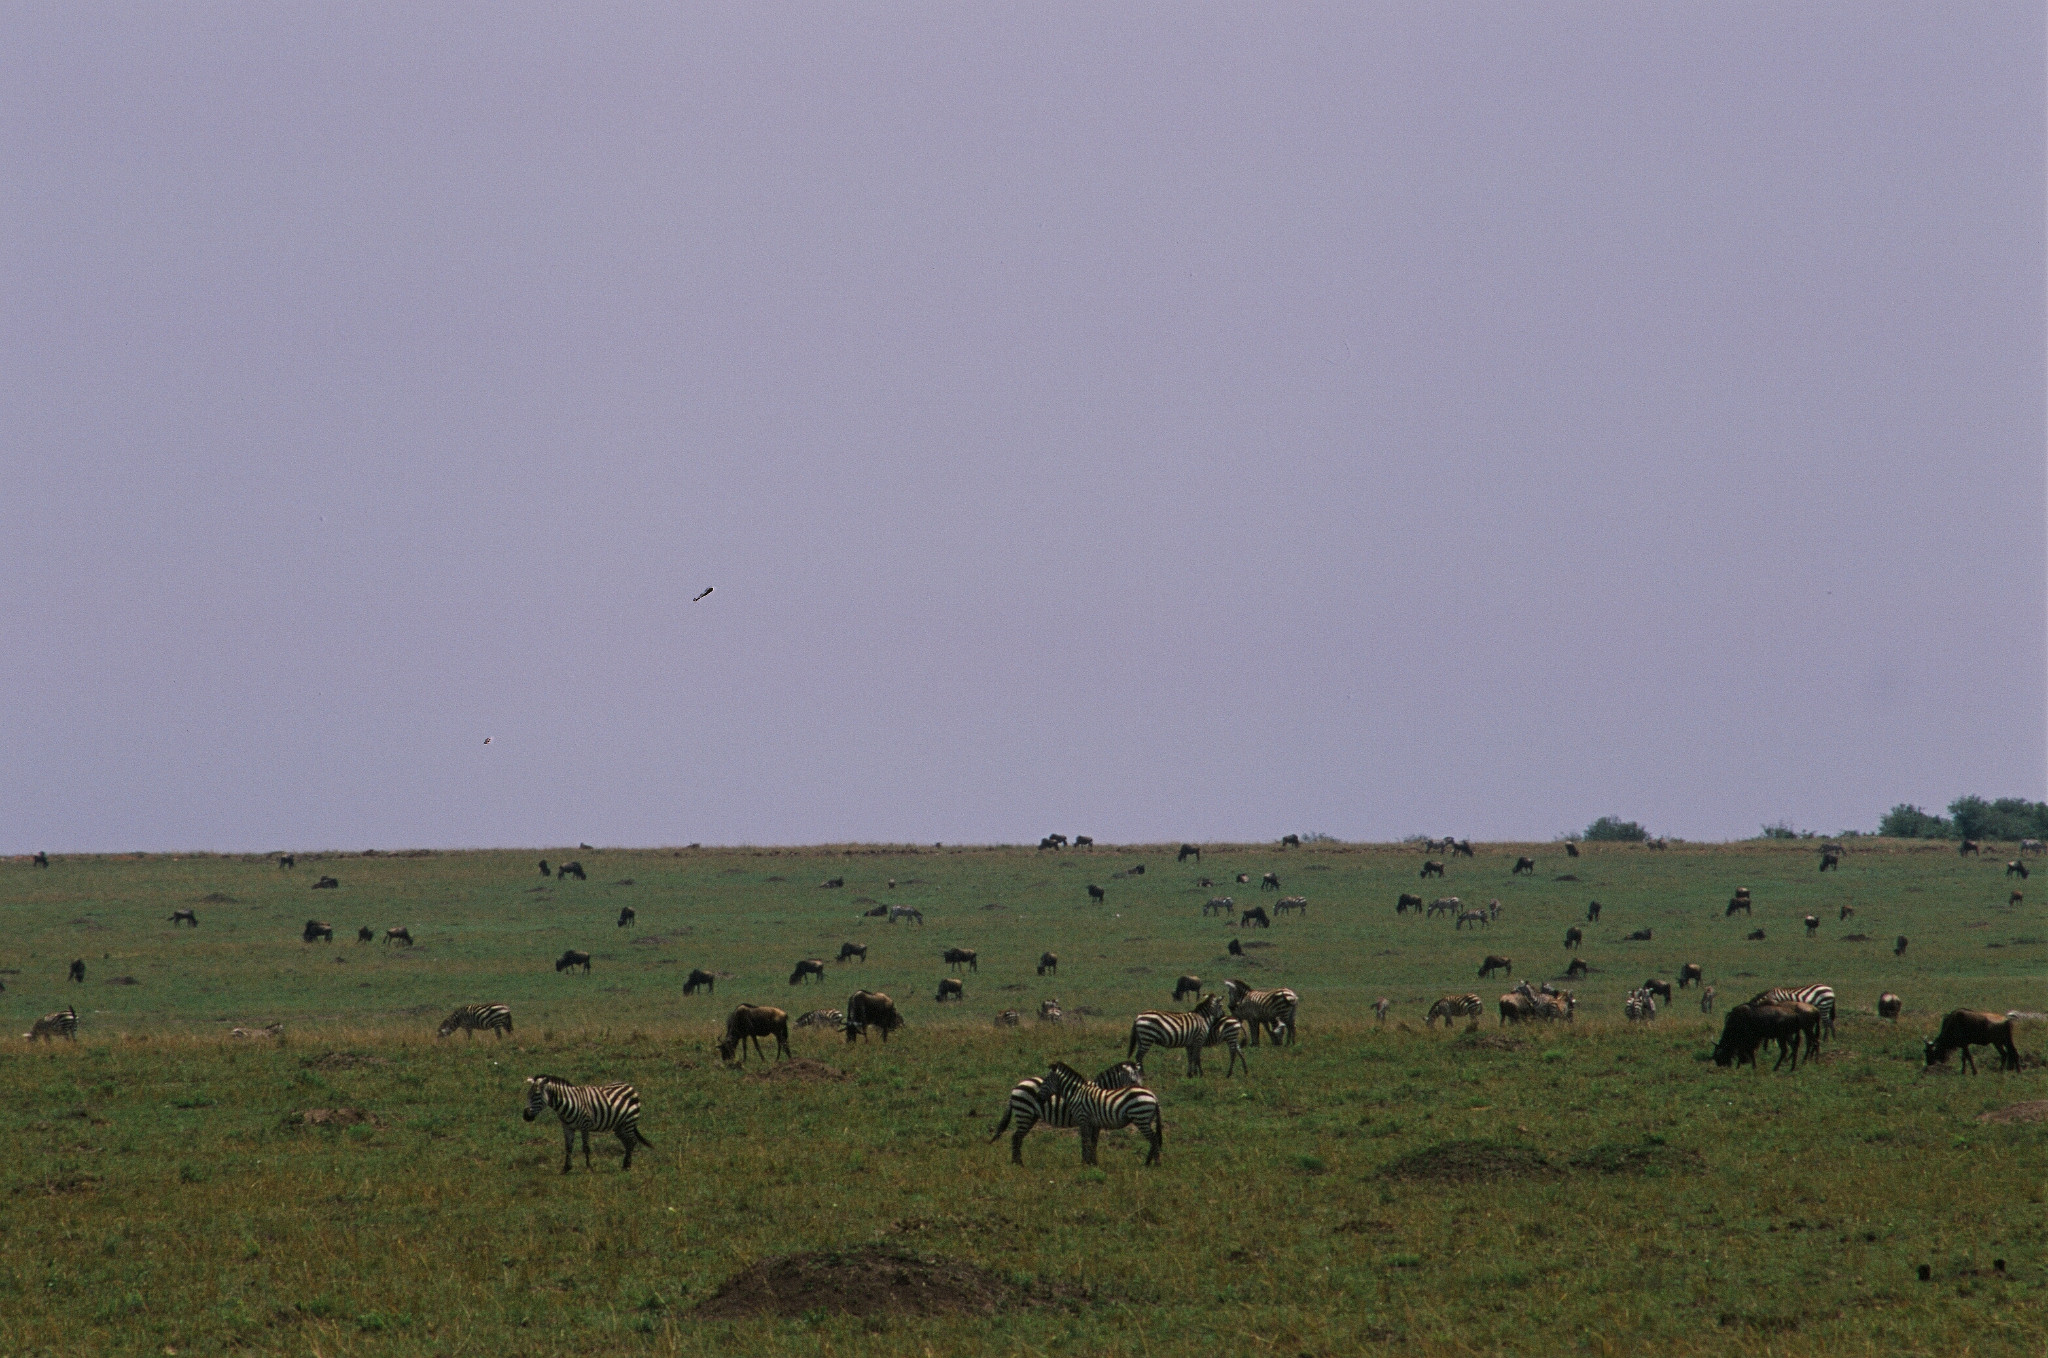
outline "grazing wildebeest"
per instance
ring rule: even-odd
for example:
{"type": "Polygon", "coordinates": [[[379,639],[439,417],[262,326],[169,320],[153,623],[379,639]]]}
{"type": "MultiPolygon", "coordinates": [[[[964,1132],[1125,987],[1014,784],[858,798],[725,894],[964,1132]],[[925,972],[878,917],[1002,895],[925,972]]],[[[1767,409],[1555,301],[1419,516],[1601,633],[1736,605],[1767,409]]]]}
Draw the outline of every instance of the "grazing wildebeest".
{"type": "Polygon", "coordinates": [[[941,959],[949,965],[966,965],[970,971],[978,971],[978,951],[956,947],[946,949],[941,959]]]}
{"type": "Polygon", "coordinates": [[[1724,918],[1730,917],[1739,911],[1748,915],[1753,915],[1751,898],[1746,894],[1739,894],[1730,899],[1724,912],[1724,918]]]}
{"type": "Polygon", "coordinates": [[[558,974],[574,967],[580,966],[586,974],[590,974],[592,961],[590,953],[572,949],[566,951],[555,963],[555,969],[558,974]]]}
{"type": "Polygon", "coordinates": [[[1300,847],[1301,843],[1299,835],[1293,834],[1289,834],[1282,837],[1280,844],[1282,848],[1295,847],[1300,847]]]}
{"type": "Polygon", "coordinates": [[[1079,848],[1092,848],[1096,842],[1090,836],[1082,835],[1076,835],[1073,840],[1074,847],[1079,848]]]}
{"type": "Polygon", "coordinates": [[[1587,917],[1587,922],[1598,922],[1602,908],[1601,904],[1597,900],[1589,902],[1587,917]]]}
{"type": "Polygon", "coordinates": [[[337,879],[331,876],[322,876],[313,885],[311,889],[338,889],[339,884],[337,879]]]}
{"type": "Polygon", "coordinates": [[[1307,897],[1297,895],[1282,898],[1275,904],[1275,913],[1299,912],[1305,915],[1308,905],[1307,897]]]}
{"type": "Polygon", "coordinates": [[[1232,938],[1228,941],[1227,950],[1231,955],[1238,956],[1244,956],[1242,945],[1237,938],[1232,938]]]}
{"type": "Polygon", "coordinates": [[[1624,941],[1652,941],[1653,931],[1650,927],[1632,932],[1627,935],[1624,941]]]}
{"type": "Polygon", "coordinates": [[[1831,852],[1822,853],[1819,865],[1819,871],[1839,870],[1841,858],[1839,853],[1831,852]]]}
{"type": "Polygon", "coordinates": [[[804,976],[814,976],[821,985],[825,975],[825,962],[821,959],[801,959],[796,962],[788,983],[793,986],[800,984],[804,976]]]}
{"type": "Polygon", "coordinates": [[[2020,905],[2023,901],[2023,893],[2017,890],[2010,892],[2008,906],[2015,906],[2020,905]]]}
{"type": "Polygon", "coordinates": [[[1571,961],[1566,970],[1567,977],[1577,977],[1585,975],[1590,969],[1582,958],[1576,958],[1571,961]]]}
{"type": "Polygon", "coordinates": [[[1049,974],[1058,975],[1059,960],[1057,955],[1048,951],[1041,954],[1036,970],[1036,974],[1042,977],[1049,974]]]}
{"type": "Polygon", "coordinates": [[[1908,940],[1906,936],[1900,934],[1895,941],[1894,952],[1895,957],[1903,955],[1908,946],[1908,940]]]}
{"type": "Polygon", "coordinates": [[[2029,870],[2021,860],[2016,858],[2007,862],[2005,866],[2005,874],[2008,878],[2014,875],[2019,876],[2022,880],[2026,880],[2030,874],[2029,870]]]}
{"type": "Polygon", "coordinates": [[[1583,944],[1583,934],[1581,929],[1576,926],[1570,926],[1566,932],[1563,945],[1566,950],[1575,950],[1583,944]]]}
{"type": "Polygon", "coordinates": [[[1509,1021],[1521,1022],[1533,1019],[1535,1015],[1536,1002],[1524,993],[1511,992],[1500,996],[1498,1001],[1499,1023],[1502,1027],[1509,1021]]]}
{"type": "Polygon", "coordinates": [[[1967,856],[1979,854],[1981,846],[1978,841],[1970,839],[1962,839],[1959,845],[1959,856],[1967,856]]]}
{"type": "Polygon", "coordinates": [[[850,997],[845,1007],[846,1018],[845,1039],[850,1043],[864,1038],[867,1030],[871,1026],[880,1030],[885,1044],[890,1032],[901,1026],[903,1022],[890,997],[883,993],[860,991],[850,997]]]}
{"type": "Polygon", "coordinates": [[[863,913],[863,917],[875,918],[887,916],[893,907],[885,903],[877,905],[863,913]]]}
{"type": "Polygon", "coordinates": [[[1671,1003],[1673,996],[1673,988],[1671,983],[1652,979],[1645,981],[1640,989],[1658,996],[1667,1005],[1671,1003]]]}
{"type": "Polygon", "coordinates": [[[1049,836],[1041,839],[1037,847],[1042,851],[1049,848],[1058,849],[1065,847],[1055,837],[1049,836]]]}
{"type": "Polygon", "coordinates": [[[1720,1067],[1744,1064],[1754,1065],[1757,1047],[1772,1041],[1780,1043],[1780,1054],[1775,1070],[1789,1060],[1797,1071],[1800,1039],[1805,1036],[1809,1055],[1818,1050],[1820,1014],[1814,1006],[1795,1002],[1784,1004],[1741,1004],[1730,1009],[1725,1017],[1722,1035],[1713,1053],[1713,1060],[1720,1067]]]}
{"type": "Polygon", "coordinates": [[[1127,875],[1140,876],[1145,874],[1146,870],[1145,864],[1136,864],[1126,870],[1127,875]]]}
{"type": "Polygon", "coordinates": [[[1244,911],[1239,917],[1238,924],[1240,928],[1255,925],[1261,928],[1268,928],[1271,924],[1270,918],[1263,907],[1253,907],[1244,911]]]}
{"type": "Polygon", "coordinates": [[[552,875],[548,862],[545,859],[539,860],[539,873],[544,877],[551,877],[552,875]]]}
{"type": "Polygon", "coordinates": [[[1425,861],[1419,874],[1421,878],[1426,879],[1433,877],[1443,877],[1445,873],[1445,863],[1433,859],[1425,861]]]}
{"type": "Polygon", "coordinates": [[[1678,986],[1681,990],[1690,985],[1698,985],[1703,983],[1703,970],[1700,964],[1694,963],[1687,963],[1682,966],[1679,977],[1678,986]]]}
{"type": "Polygon", "coordinates": [[[1092,883],[1087,885],[1087,893],[1091,901],[1101,902],[1106,900],[1106,890],[1100,886],[1092,883]]]}
{"type": "Polygon", "coordinates": [[[1960,1049],[1962,1054],[1961,1068],[1974,1074],[1977,1070],[1970,1048],[1976,1045],[1990,1045],[1999,1055],[1999,1069],[2017,1071],[2021,1068],[2014,1038],[2014,1021],[2011,1017],[1983,1011],[1956,1009],[1944,1016],[1938,1036],[1925,1042],[1926,1065],[1945,1064],[1949,1052],[1960,1049]]]}
{"type": "Polygon", "coordinates": [[[1536,869],[1536,860],[1527,856],[1520,856],[1511,870],[1511,875],[1520,874],[1528,874],[1533,875],[1536,869]]]}
{"type": "Polygon", "coordinates": [[[843,942],[836,961],[842,963],[852,958],[857,958],[864,963],[867,959],[868,946],[864,944],[849,942],[843,942]]]}
{"type": "Polygon", "coordinates": [[[1261,891],[1270,890],[1277,892],[1281,890],[1281,883],[1276,873],[1268,872],[1262,875],[1261,884],[1261,891]]]}
{"type": "Polygon", "coordinates": [[[1454,914],[1462,908],[1461,899],[1455,896],[1439,897],[1430,903],[1425,912],[1427,917],[1433,917],[1439,913],[1450,913],[1454,914]]]}
{"type": "Polygon", "coordinates": [[[1580,852],[1576,843],[1569,841],[1565,841],[1565,849],[1568,857],[1576,859],[1580,856],[1580,852]]]}
{"type": "Polygon", "coordinates": [[[1803,918],[1808,937],[1812,936],[1818,929],[1820,925],[1819,917],[1812,915],[1808,915],[1803,918]]]}
{"type": "Polygon", "coordinates": [[[1454,856],[1475,857],[1474,851],[1469,840],[1460,840],[1450,846],[1450,851],[1454,856]]]}
{"type": "Polygon", "coordinates": [[[296,859],[294,854],[284,854],[279,856],[278,865],[281,870],[295,869],[296,859]]]}
{"type": "Polygon", "coordinates": [[[188,909],[175,909],[173,914],[168,918],[174,928],[181,922],[187,923],[195,928],[199,926],[195,911],[188,909]]]}
{"type": "Polygon", "coordinates": [[[1211,897],[1204,905],[1203,912],[1205,916],[1217,913],[1228,914],[1235,910],[1234,898],[1226,896],[1211,897]]]}
{"type": "Polygon", "coordinates": [[[47,853],[43,851],[37,851],[33,858],[34,865],[40,868],[47,869],[50,865],[47,853]]]}
{"type": "Polygon", "coordinates": [[[408,947],[413,946],[414,941],[406,926],[396,926],[387,928],[384,932],[383,939],[387,946],[393,942],[401,942],[408,947]]]}
{"type": "Polygon", "coordinates": [[[1702,1014],[1710,1014],[1713,1010],[1716,992],[1714,986],[1708,985],[1703,988],[1700,997],[1700,1006],[1702,1014]]]}
{"type": "Polygon", "coordinates": [[[1186,995],[1191,994],[1200,995],[1202,982],[1200,977],[1189,974],[1184,974],[1179,977],[1174,988],[1173,999],[1178,1002],[1186,995]]]}
{"type": "Polygon", "coordinates": [[[86,973],[86,966],[83,959],[74,959],[69,966],[69,981],[83,983],[86,973]]]}
{"type": "Polygon", "coordinates": [[[709,994],[715,994],[716,976],[712,973],[702,969],[692,969],[687,978],[682,992],[686,996],[693,995],[700,986],[709,994]]]}
{"type": "Polygon", "coordinates": [[[622,906],[619,915],[616,927],[627,927],[635,925],[637,917],[635,910],[629,906],[622,906]]]}
{"type": "Polygon", "coordinates": [[[1397,900],[1397,915],[1406,914],[1411,908],[1420,913],[1424,906],[1423,899],[1418,895],[1410,893],[1400,893],[1397,900]]]}
{"type": "Polygon", "coordinates": [[[1902,1000],[1896,993],[1884,992],[1877,1001],[1877,1012],[1880,1017],[1889,1020],[1896,1021],[1902,1011],[1902,1000]]]}
{"type": "Polygon", "coordinates": [[[1855,907],[1844,904],[1839,907],[1838,922],[1845,921],[1855,914],[1855,907]]]}
{"type": "Polygon", "coordinates": [[[375,936],[372,930],[369,926],[361,926],[358,931],[357,938],[359,944],[373,941],[375,936]]]}
{"type": "Polygon", "coordinates": [[[1474,909],[1461,911],[1456,917],[1455,928],[1461,930],[1466,923],[1483,924],[1490,926],[1491,919],[1487,911],[1474,909]]]}
{"type": "Polygon", "coordinates": [[[1383,996],[1375,1000],[1373,1007],[1377,1023],[1384,1024],[1391,1005],[1390,999],[1383,996]]]}
{"type": "Polygon", "coordinates": [[[564,880],[573,875],[578,881],[587,880],[587,875],[580,861],[563,864],[559,867],[556,874],[557,880],[564,880]]]}
{"type": "Polygon", "coordinates": [[[936,998],[937,1002],[944,1003],[949,997],[956,1001],[964,1001],[964,985],[960,979],[952,978],[943,978],[939,983],[936,998]]]}
{"type": "Polygon", "coordinates": [[[920,908],[897,905],[889,906],[888,921],[892,925],[900,919],[912,919],[922,927],[925,921],[920,908]]]}
{"type": "Polygon", "coordinates": [[[1183,843],[1179,848],[1176,858],[1177,863],[1192,857],[1199,863],[1201,852],[1198,846],[1188,843],[1183,843]]]}
{"type": "Polygon", "coordinates": [[[302,941],[309,944],[317,939],[323,938],[332,943],[334,931],[332,925],[325,922],[308,919],[302,932],[302,941]]]}
{"type": "Polygon", "coordinates": [[[742,1004],[729,1015],[724,1036],[716,1045],[722,1060],[731,1063],[736,1050],[743,1065],[747,1058],[746,1046],[750,1041],[755,1054],[764,1055],[759,1039],[766,1035],[776,1039],[776,1057],[789,1058],[788,1017],[785,1011],[774,1007],[742,1004]]]}
{"type": "Polygon", "coordinates": [[[1750,941],[1761,941],[1765,940],[1766,936],[1765,930],[1758,928],[1746,935],[1745,938],[1750,941]]]}
{"type": "Polygon", "coordinates": [[[1512,977],[1512,960],[1503,956],[1489,954],[1481,964],[1478,974],[1481,979],[1487,978],[1495,969],[1503,970],[1512,977]]]}
{"type": "Polygon", "coordinates": [[[833,877],[820,882],[819,889],[836,889],[843,888],[844,884],[844,877],[833,877]]]}

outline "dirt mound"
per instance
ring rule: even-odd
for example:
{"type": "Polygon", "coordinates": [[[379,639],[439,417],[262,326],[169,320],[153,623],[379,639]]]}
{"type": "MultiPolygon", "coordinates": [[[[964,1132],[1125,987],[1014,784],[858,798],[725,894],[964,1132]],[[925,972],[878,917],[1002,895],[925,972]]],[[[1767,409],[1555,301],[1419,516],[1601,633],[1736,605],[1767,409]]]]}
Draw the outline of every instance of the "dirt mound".
{"type": "Polygon", "coordinates": [[[779,1061],[762,1070],[755,1073],[755,1078],[766,1080],[840,1081],[848,1078],[846,1073],[818,1062],[802,1058],[796,1058],[785,1061],[779,1061]]]}
{"type": "Polygon", "coordinates": [[[1429,1182],[1465,1182],[1495,1178],[1547,1176],[1556,1172],[1540,1153],[1531,1147],[1483,1139],[1462,1139],[1438,1143],[1410,1153],[1381,1168],[1381,1177],[1429,1182]]]}
{"type": "Polygon", "coordinates": [[[329,1051],[320,1056],[306,1059],[301,1062],[303,1067],[325,1071],[346,1070],[361,1067],[376,1067],[388,1064],[385,1058],[352,1052],[329,1051]]]}
{"type": "Polygon", "coordinates": [[[1020,1285],[995,1272],[960,1261],[920,1256],[903,1250],[879,1247],[806,1253],[760,1262],[730,1277],[693,1314],[706,1319],[739,1319],[763,1316],[798,1317],[820,1311],[864,1316],[888,1314],[927,1316],[958,1314],[992,1315],[1004,1308],[1054,1305],[1078,1299],[1066,1291],[1037,1284],[1020,1285]]]}
{"type": "Polygon", "coordinates": [[[1655,1176],[1672,1172],[1703,1169],[1705,1162],[1697,1152],[1668,1145],[1660,1140],[1652,1139],[1637,1143],[1601,1143],[1571,1158],[1572,1167],[1610,1174],[1646,1174],[1655,1176]]]}
{"type": "Polygon", "coordinates": [[[1976,1120],[1981,1123],[2024,1123],[2048,1121],[2048,1100],[2032,1100],[1981,1113],[1976,1120]]]}
{"type": "Polygon", "coordinates": [[[346,1107],[330,1109],[312,1109],[291,1116],[287,1121],[294,1126],[313,1126],[342,1128],[365,1124],[375,1127],[383,1125],[375,1115],[364,1110],[346,1107]]]}

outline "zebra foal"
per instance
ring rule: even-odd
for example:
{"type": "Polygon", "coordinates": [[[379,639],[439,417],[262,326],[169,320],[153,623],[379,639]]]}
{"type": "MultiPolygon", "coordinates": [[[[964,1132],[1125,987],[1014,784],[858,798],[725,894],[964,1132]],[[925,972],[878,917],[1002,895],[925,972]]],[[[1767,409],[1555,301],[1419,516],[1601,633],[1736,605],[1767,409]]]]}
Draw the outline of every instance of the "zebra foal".
{"type": "Polygon", "coordinates": [[[563,1175],[570,1172],[576,1133],[581,1132],[587,1170],[591,1167],[590,1133],[594,1131],[615,1133],[624,1148],[623,1170],[629,1170],[635,1146],[653,1146],[638,1130],[639,1098],[633,1086],[621,1083],[596,1086],[576,1086],[551,1075],[534,1075],[526,1080],[526,1100],[522,1118],[532,1123],[545,1108],[555,1111],[563,1127],[564,1147],[563,1175]]]}
{"type": "Polygon", "coordinates": [[[59,1035],[76,1042],[77,1017],[74,1006],[68,1006],[66,1010],[48,1014],[35,1021],[30,1032],[23,1035],[30,1042],[40,1039],[52,1042],[59,1035]]]}

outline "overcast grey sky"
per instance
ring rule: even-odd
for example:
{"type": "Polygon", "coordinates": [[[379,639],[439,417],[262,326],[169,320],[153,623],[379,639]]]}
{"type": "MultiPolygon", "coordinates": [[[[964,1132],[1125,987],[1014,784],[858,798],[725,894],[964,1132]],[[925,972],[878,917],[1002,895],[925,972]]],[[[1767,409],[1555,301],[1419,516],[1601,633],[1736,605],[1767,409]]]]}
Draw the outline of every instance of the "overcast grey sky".
{"type": "Polygon", "coordinates": [[[2044,485],[2044,30],[2041,4],[1200,6],[423,6],[9,6],[0,19],[0,440],[6,507],[0,526],[0,850],[1019,840],[1056,830],[1113,840],[1431,833],[1543,838],[1611,811],[1688,838],[1741,837],[1765,822],[1866,829],[1895,801],[2048,794],[2048,485],[2044,485]]]}

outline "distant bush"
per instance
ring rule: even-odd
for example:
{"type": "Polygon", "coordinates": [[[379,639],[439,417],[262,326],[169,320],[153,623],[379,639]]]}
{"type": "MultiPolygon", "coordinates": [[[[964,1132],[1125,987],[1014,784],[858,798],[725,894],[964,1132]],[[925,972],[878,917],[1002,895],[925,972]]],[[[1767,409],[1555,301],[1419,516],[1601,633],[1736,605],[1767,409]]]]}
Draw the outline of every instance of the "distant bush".
{"type": "Polygon", "coordinates": [[[1953,829],[1949,821],[1930,814],[1911,804],[1901,803],[1893,807],[1880,821],[1878,832],[1881,836],[1900,838],[1949,838],[1953,829]]]}
{"type": "Polygon", "coordinates": [[[1648,839],[1648,832],[1639,824],[1632,821],[1623,821],[1613,816],[1603,816],[1592,823],[1585,832],[1584,839],[1590,842],[1642,842],[1648,839]]]}
{"type": "Polygon", "coordinates": [[[1787,822],[1781,821],[1774,824],[1767,824],[1760,827],[1759,839],[1786,840],[1797,839],[1801,835],[1787,822]]]}
{"type": "Polygon", "coordinates": [[[1978,796],[1964,796],[1953,801],[1948,808],[1954,835],[1960,838],[2002,840],[2048,837],[2048,803],[2032,802],[2017,798],[2003,798],[1989,802],[1978,796]]]}

